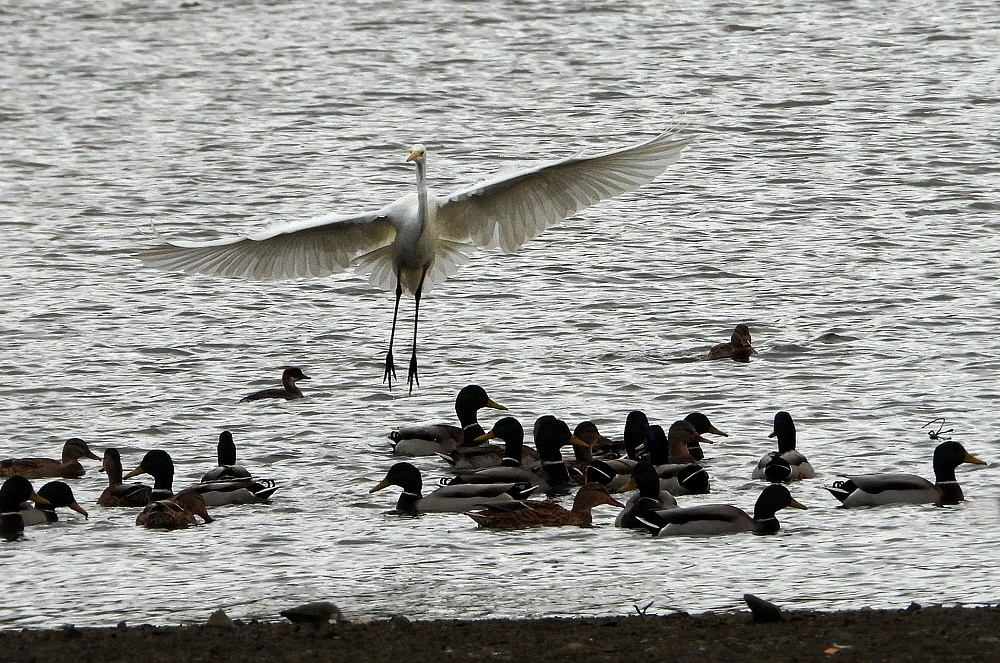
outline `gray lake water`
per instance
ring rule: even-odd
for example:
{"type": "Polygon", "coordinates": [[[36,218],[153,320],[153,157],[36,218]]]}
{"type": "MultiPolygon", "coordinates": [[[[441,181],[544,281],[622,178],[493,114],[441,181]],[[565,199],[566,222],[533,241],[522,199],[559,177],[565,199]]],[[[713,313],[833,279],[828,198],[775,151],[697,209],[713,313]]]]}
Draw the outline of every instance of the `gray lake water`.
{"type": "MultiPolygon", "coordinates": [[[[149,448],[171,451],[180,487],[213,466],[218,431],[233,430],[245,465],[282,485],[272,505],[214,508],[217,523],[166,534],[134,527],[135,511],[96,507],[104,481],[94,461],[73,489],[91,515],[31,529],[22,543],[0,545],[4,582],[0,627],[196,622],[221,606],[234,618],[276,619],[278,610],[311,600],[333,600],[353,619],[401,614],[417,618],[627,614],[652,601],[651,613],[734,609],[745,591],[797,608],[905,607],[909,603],[980,604],[1000,601],[996,556],[1000,457],[995,327],[998,295],[1000,17],[993,2],[908,0],[615,2],[284,2],[20,0],[0,10],[0,264],[4,283],[0,335],[0,456],[57,456],[64,440],[79,435],[98,451],[118,446],[128,471],[149,448]],[[594,422],[618,438],[628,411],[639,408],[663,425],[699,409],[730,435],[708,449],[714,492],[681,503],[729,502],[750,509],[762,485],[748,479],[779,409],[794,414],[802,450],[820,473],[792,490],[809,511],[783,511],[781,534],[661,539],[612,527],[614,508],[600,508],[595,530],[480,531],[463,515],[390,518],[397,490],[367,493],[394,461],[384,435],[397,424],[453,420],[453,395],[467,383],[479,383],[527,425],[541,414],[594,422]],[[674,167],[648,187],[577,214],[510,255],[485,250],[422,301],[420,389],[387,391],[380,381],[393,300],[353,272],[325,279],[266,283],[188,276],[145,269],[129,254],[155,243],[150,224],[168,236],[202,240],[323,214],[374,209],[413,189],[413,170],[402,162],[411,143],[429,146],[429,177],[440,192],[471,184],[502,169],[631,143],[670,128],[698,138],[674,167]],[[969,503],[955,508],[904,506],[844,511],[822,487],[846,472],[893,471],[930,475],[933,443],[922,426],[938,416],[985,466],[958,469],[969,503]],[[272,384],[289,363],[311,375],[305,401],[236,403],[243,394],[272,384]],[[749,323],[760,354],[748,364],[700,359],[739,322],[749,323]]],[[[442,462],[418,459],[427,483],[447,473],[442,462]]]]}

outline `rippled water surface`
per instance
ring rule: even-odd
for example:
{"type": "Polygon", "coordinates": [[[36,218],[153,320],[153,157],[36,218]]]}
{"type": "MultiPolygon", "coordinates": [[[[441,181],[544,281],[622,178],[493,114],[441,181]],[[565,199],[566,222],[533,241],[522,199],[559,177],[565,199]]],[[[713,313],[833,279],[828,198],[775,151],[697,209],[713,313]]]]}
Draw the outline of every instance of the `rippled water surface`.
{"type": "MultiPolygon", "coordinates": [[[[133,526],[134,511],[96,508],[104,480],[93,461],[73,489],[92,515],[30,530],[23,543],[0,545],[5,581],[0,627],[201,621],[218,606],[234,617],[272,618],[291,603],[333,599],[351,619],[403,613],[413,618],[625,614],[653,600],[651,611],[733,609],[747,590],[797,608],[1000,602],[996,564],[998,463],[995,316],[997,309],[1000,20],[992,1],[684,2],[275,2],[126,3],[23,0],[0,10],[0,219],[2,249],[0,456],[56,455],[68,436],[120,448],[128,470],[152,447],[173,453],[180,487],[213,465],[217,432],[232,429],[245,465],[283,486],[270,506],[216,508],[217,523],[187,531],[157,534],[133,526]],[[452,420],[454,393],[475,381],[525,423],[550,412],[572,423],[591,418],[615,438],[632,408],[663,424],[699,409],[730,434],[709,450],[714,493],[682,501],[752,505],[761,485],[748,479],[778,409],[790,410],[799,425],[799,445],[821,475],[792,489],[809,510],[783,512],[780,535],[656,540],[612,527],[613,509],[601,507],[596,530],[481,532],[465,516],[388,517],[396,490],[367,494],[394,460],[384,435],[399,423],[452,420]],[[508,167],[628,144],[669,127],[698,138],[677,164],[650,186],[575,215],[511,255],[484,250],[421,304],[421,386],[410,396],[380,384],[393,300],[354,272],[321,280],[257,283],[158,272],[141,267],[129,253],[155,243],[149,224],[170,236],[204,239],[331,212],[373,209],[413,188],[413,172],[402,160],[414,141],[430,147],[429,178],[444,192],[508,167]],[[961,508],[904,507],[843,511],[822,487],[842,473],[892,470],[930,475],[931,442],[922,426],[938,416],[987,467],[958,470],[969,502],[961,508]],[[236,404],[241,394],[272,384],[288,363],[311,375],[303,402],[236,404]],[[760,354],[749,364],[699,359],[738,322],[750,324],[760,354]]],[[[420,459],[427,483],[446,472],[440,461],[420,459]]]]}

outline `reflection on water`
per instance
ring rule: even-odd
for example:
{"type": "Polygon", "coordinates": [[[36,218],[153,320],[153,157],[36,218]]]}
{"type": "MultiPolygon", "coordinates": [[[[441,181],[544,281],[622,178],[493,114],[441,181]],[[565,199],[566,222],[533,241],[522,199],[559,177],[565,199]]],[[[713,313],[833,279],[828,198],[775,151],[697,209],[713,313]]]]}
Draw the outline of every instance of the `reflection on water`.
{"type": "MultiPolygon", "coordinates": [[[[79,435],[98,451],[115,445],[129,467],[150,448],[167,448],[177,462],[176,486],[195,480],[214,464],[218,431],[233,430],[244,465],[282,484],[272,506],[214,508],[217,523],[182,532],[149,532],[133,526],[134,512],[93,506],[106,482],[93,462],[73,490],[92,515],[32,529],[25,542],[0,546],[7,582],[0,623],[6,627],[202,621],[219,606],[235,617],[272,617],[289,604],[332,599],[352,618],[403,613],[415,618],[622,614],[653,601],[650,611],[734,609],[747,591],[789,606],[820,608],[997,601],[1000,585],[990,570],[996,522],[997,359],[986,333],[996,309],[996,18],[987,2],[928,10],[925,3],[869,4],[688,3],[680,9],[636,1],[583,9],[576,3],[342,5],[290,1],[257,6],[159,2],[134,8],[34,0],[0,15],[0,98],[5,246],[0,258],[8,286],[3,304],[0,456],[57,455],[65,439],[79,435]],[[821,475],[792,489],[809,511],[782,512],[780,535],[658,539],[613,528],[613,509],[597,509],[595,530],[483,532],[464,516],[388,517],[397,495],[368,492],[393,461],[385,434],[401,423],[452,420],[454,393],[478,382],[525,424],[548,412],[572,423],[592,418],[608,436],[620,437],[626,413],[639,407],[663,425],[699,409],[730,434],[708,450],[714,494],[683,498],[684,504],[726,502],[750,509],[761,487],[749,478],[779,409],[794,414],[801,448],[821,475]],[[204,239],[331,212],[368,210],[411,190],[404,150],[417,141],[433,149],[427,176],[443,193],[509,168],[597,147],[624,145],[673,125],[699,137],[678,164],[650,186],[572,217],[511,256],[486,250],[421,303],[421,388],[410,397],[379,384],[393,300],[353,272],[321,280],[263,283],[175,275],[141,268],[128,254],[155,241],[149,223],[171,236],[204,239]],[[932,474],[926,424],[941,416],[967,449],[992,465],[958,470],[969,504],[956,508],[899,506],[843,511],[822,487],[844,474],[870,470],[932,474]],[[290,364],[313,378],[303,401],[235,403],[290,364]],[[738,322],[749,325],[758,354],[748,363],[701,360],[738,322]]],[[[426,484],[446,473],[442,461],[419,459],[426,484]]]]}

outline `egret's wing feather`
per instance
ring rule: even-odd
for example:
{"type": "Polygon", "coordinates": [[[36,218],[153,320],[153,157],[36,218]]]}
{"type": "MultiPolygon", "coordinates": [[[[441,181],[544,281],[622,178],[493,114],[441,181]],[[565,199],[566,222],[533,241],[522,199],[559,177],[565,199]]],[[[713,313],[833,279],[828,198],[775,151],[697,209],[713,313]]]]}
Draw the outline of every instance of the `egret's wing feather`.
{"type": "Polygon", "coordinates": [[[471,241],[481,246],[499,245],[506,252],[514,251],[548,227],[574,213],[601,200],[631,191],[651,181],[677,160],[682,149],[692,142],[692,138],[680,139],[665,133],[645,143],[591,157],[575,157],[535,167],[483,182],[449,196],[438,211],[438,221],[442,237],[455,241],[471,241]]]}
{"type": "Polygon", "coordinates": [[[278,226],[247,236],[199,243],[174,241],[140,252],[138,256],[144,264],[162,269],[220,276],[243,277],[266,280],[325,276],[345,269],[359,256],[391,243],[395,235],[389,208],[380,211],[354,216],[329,216],[278,226]]]}

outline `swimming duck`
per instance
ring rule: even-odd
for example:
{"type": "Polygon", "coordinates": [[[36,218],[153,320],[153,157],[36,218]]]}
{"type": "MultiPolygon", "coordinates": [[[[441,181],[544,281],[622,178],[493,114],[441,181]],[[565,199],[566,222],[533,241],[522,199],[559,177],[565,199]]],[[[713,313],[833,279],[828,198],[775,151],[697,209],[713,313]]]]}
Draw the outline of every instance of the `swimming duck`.
{"type": "MultiPolygon", "coordinates": [[[[727,433],[721,431],[712,424],[707,415],[700,412],[693,412],[685,416],[684,420],[692,424],[700,437],[709,432],[710,434],[728,437],[727,433]]],[[[704,459],[704,452],[698,440],[693,440],[689,442],[688,451],[695,461],[700,461],[704,459]]]]}
{"type": "Polygon", "coordinates": [[[461,446],[446,454],[438,454],[451,465],[453,471],[459,472],[463,470],[478,470],[502,467],[518,468],[530,466],[539,462],[539,456],[536,450],[523,446],[524,431],[519,421],[512,417],[504,417],[496,422],[491,430],[474,439],[480,446],[461,446]],[[504,445],[483,444],[494,439],[501,439],[504,445]]]}
{"type": "MultiPolygon", "coordinates": [[[[588,446],[569,432],[568,425],[551,415],[546,415],[536,420],[534,427],[535,444],[539,458],[538,466],[525,467],[500,466],[460,475],[447,482],[450,486],[465,483],[490,483],[503,482],[527,484],[548,495],[567,494],[578,486],[570,478],[567,465],[563,458],[561,448],[567,445],[588,446]]],[[[492,431],[498,437],[517,439],[519,434],[523,439],[523,430],[515,418],[508,417],[498,421],[492,431]]]]}
{"type": "Polygon", "coordinates": [[[562,457],[562,447],[570,445],[589,449],[589,445],[573,435],[565,422],[551,415],[545,415],[538,418],[533,426],[535,445],[540,457],[540,473],[538,490],[550,496],[569,494],[579,486],[570,476],[569,467],[562,457]]]}
{"type": "Polygon", "coordinates": [[[779,484],[770,484],[762,491],[755,504],[753,518],[737,507],[729,505],[702,505],[647,512],[639,516],[640,520],[654,536],[693,535],[710,535],[750,531],[759,534],[773,534],[779,530],[780,524],[776,517],[776,512],[787,507],[802,509],[807,507],[794,500],[786,487],[779,484]]]}
{"type": "MultiPolygon", "coordinates": [[[[573,446],[574,459],[566,463],[574,471],[573,477],[581,484],[585,483],[584,479],[586,468],[594,462],[596,454],[610,451],[613,447],[613,442],[601,434],[596,424],[588,420],[577,425],[573,432],[574,437],[585,444],[573,446]]],[[[613,455],[611,459],[617,459],[613,455]]]]}
{"type": "Polygon", "coordinates": [[[17,475],[7,479],[0,488],[0,538],[10,541],[20,538],[24,530],[24,523],[20,509],[22,503],[29,500],[39,504],[47,504],[47,501],[35,492],[29,480],[22,476],[17,475]]]}
{"type": "Polygon", "coordinates": [[[620,450],[622,447],[603,435],[594,422],[588,420],[582,422],[574,429],[573,434],[580,440],[586,443],[590,448],[593,454],[599,456],[620,450]]]}
{"type": "Polygon", "coordinates": [[[195,516],[201,517],[205,524],[214,522],[207,512],[205,502],[201,495],[195,491],[185,490],[170,498],[158,500],[148,504],[136,518],[136,525],[154,529],[181,529],[198,524],[195,516]]]}
{"type": "Polygon", "coordinates": [[[874,474],[849,476],[846,480],[834,482],[833,486],[826,488],[841,502],[843,507],[874,506],[895,503],[954,505],[964,500],[964,495],[954,472],[961,463],[980,464],[985,466],[985,462],[968,453],[959,442],[947,441],[938,445],[933,453],[934,485],[924,478],[911,474],[874,474]]]}
{"type": "Polygon", "coordinates": [[[601,483],[588,483],[583,485],[574,497],[572,508],[568,510],[555,502],[534,500],[507,502],[487,505],[480,510],[465,513],[483,528],[500,529],[517,529],[546,526],[566,526],[593,527],[592,508],[605,504],[620,507],[624,506],[612,497],[601,483]]]}
{"type": "Polygon", "coordinates": [[[301,369],[297,367],[288,367],[283,370],[282,377],[282,388],[271,388],[258,391],[247,395],[240,399],[239,403],[274,398],[277,399],[291,400],[304,398],[302,392],[296,385],[296,381],[312,379],[309,376],[305,375],[301,369]]]}
{"type": "Polygon", "coordinates": [[[793,481],[815,477],[815,471],[803,454],[796,450],[796,431],[794,423],[790,414],[784,411],[780,411],[775,414],[773,431],[768,437],[777,437],[778,450],[767,453],[760,460],[752,475],[753,479],[767,479],[773,481],[793,481]]]}
{"type": "Polygon", "coordinates": [[[504,446],[486,445],[475,447],[460,447],[454,452],[471,451],[490,448],[499,449],[502,457],[498,464],[462,474],[448,483],[486,483],[527,482],[537,486],[538,480],[536,474],[527,466],[539,463],[538,451],[531,450],[530,454],[524,453],[529,450],[524,447],[524,431],[520,422],[515,417],[503,417],[494,424],[491,430],[478,437],[474,441],[480,443],[496,439],[503,440],[504,446]]]}
{"type": "Polygon", "coordinates": [[[611,458],[607,457],[595,460],[584,472],[585,480],[589,482],[598,482],[604,484],[611,493],[621,492],[622,488],[629,482],[633,468],[640,459],[643,453],[649,427],[648,419],[644,412],[635,409],[627,415],[624,429],[623,442],[626,458],[611,458]]]}
{"type": "Polygon", "coordinates": [[[689,421],[680,420],[671,425],[669,432],[665,434],[661,426],[653,425],[648,428],[646,447],[651,462],[660,478],[661,488],[674,495],[705,494],[710,493],[710,479],[706,470],[700,465],[694,462],[689,452],[689,443],[694,440],[708,441],[698,435],[693,425],[689,421]]]}
{"type": "Polygon", "coordinates": [[[62,481],[53,481],[45,484],[36,493],[45,500],[47,504],[38,503],[35,507],[29,499],[23,502],[20,509],[24,526],[32,526],[40,524],[57,522],[59,518],[55,510],[56,508],[67,507],[88,519],[88,512],[78,504],[69,485],[62,481]]]}
{"type": "Polygon", "coordinates": [[[85,471],[78,459],[83,458],[102,460],[90,450],[86,442],[78,438],[71,438],[64,444],[61,460],[45,458],[32,458],[8,459],[0,461],[0,477],[8,477],[19,475],[29,479],[48,478],[78,478],[84,476],[85,471]]]}
{"type": "Polygon", "coordinates": [[[224,431],[220,433],[217,448],[217,467],[203,475],[201,483],[224,480],[243,479],[252,479],[251,473],[244,467],[237,464],[237,450],[231,431],[224,431]]]}
{"type": "MultiPolygon", "coordinates": [[[[278,488],[272,480],[257,480],[251,478],[199,483],[182,490],[198,493],[206,505],[215,506],[230,504],[239,504],[258,503],[267,501],[278,488]]],[[[174,471],[174,466],[171,456],[164,450],[153,450],[146,453],[139,466],[124,478],[128,479],[143,473],[147,473],[154,477],[154,485],[150,498],[152,502],[173,498],[172,484],[174,471]]]]}
{"type": "Polygon", "coordinates": [[[509,483],[467,484],[444,485],[425,496],[422,495],[422,479],[419,469],[407,462],[398,462],[391,467],[383,480],[368,491],[374,493],[392,485],[401,487],[403,491],[397,501],[396,508],[388,513],[411,515],[423,513],[464,512],[495,502],[512,501],[525,496],[531,492],[531,488],[523,484],[509,483]]]}
{"type": "Polygon", "coordinates": [[[638,520],[637,516],[649,511],[655,511],[676,508],[677,504],[676,500],[670,492],[662,490],[657,472],[653,465],[647,461],[640,461],[634,466],[629,484],[625,489],[633,489],[638,488],[639,492],[628,499],[622,512],[618,514],[615,523],[616,527],[633,528],[644,528],[647,526],[638,520]]]}
{"type": "Polygon", "coordinates": [[[675,423],[667,435],[659,425],[651,426],[645,414],[640,411],[632,411],[626,419],[624,442],[629,458],[594,461],[586,475],[588,481],[597,481],[606,485],[611,492],[620,492],[629,481],[636,462],[642,457],[649,459],[658,469],[664,488],[675,495],[709,493],[708,475],[700,465],[695,465],[693,450],[703,457],[699,442],[711,442],[701,436],[698,427],[704,428],[704,432],[726,435],[714,427],[706,416],[700,413],[693,413],[681,421],[675,423]]]}
{"type": "Polygon", "coordinates": [[[106,507],[140,507],[149,504],[152,488],[142,483],[123,484],[123,469],[121,464],[120,453],[115,447],[105,449],[101,472],[107,472],[109,485],[97,500],[98,505],[106,507]]]}
{"type": "Polygon", "coordinates": [[[474,439],[486,433],[478,421],[478,410],[487,407],[505,411],[507,408],[493,401],[480,385],[468,385],[460,390],[455,401],[455,410],[461,426],[446,424],[429,424],[401,427],[388,434],[395,454],[411,456],[429,456],[448,453],[462,445],[475,446],[474,439]]]}
{"type": "Polygon", "coordinates": [[[735,360],[744,362],[749,361],[749,357],[757,353],[751,345],[752,338],[747,324],[737,324],[729,342],[716,345],[711,348],[708,354],[708,359],[730,358],[735,360]]]}

